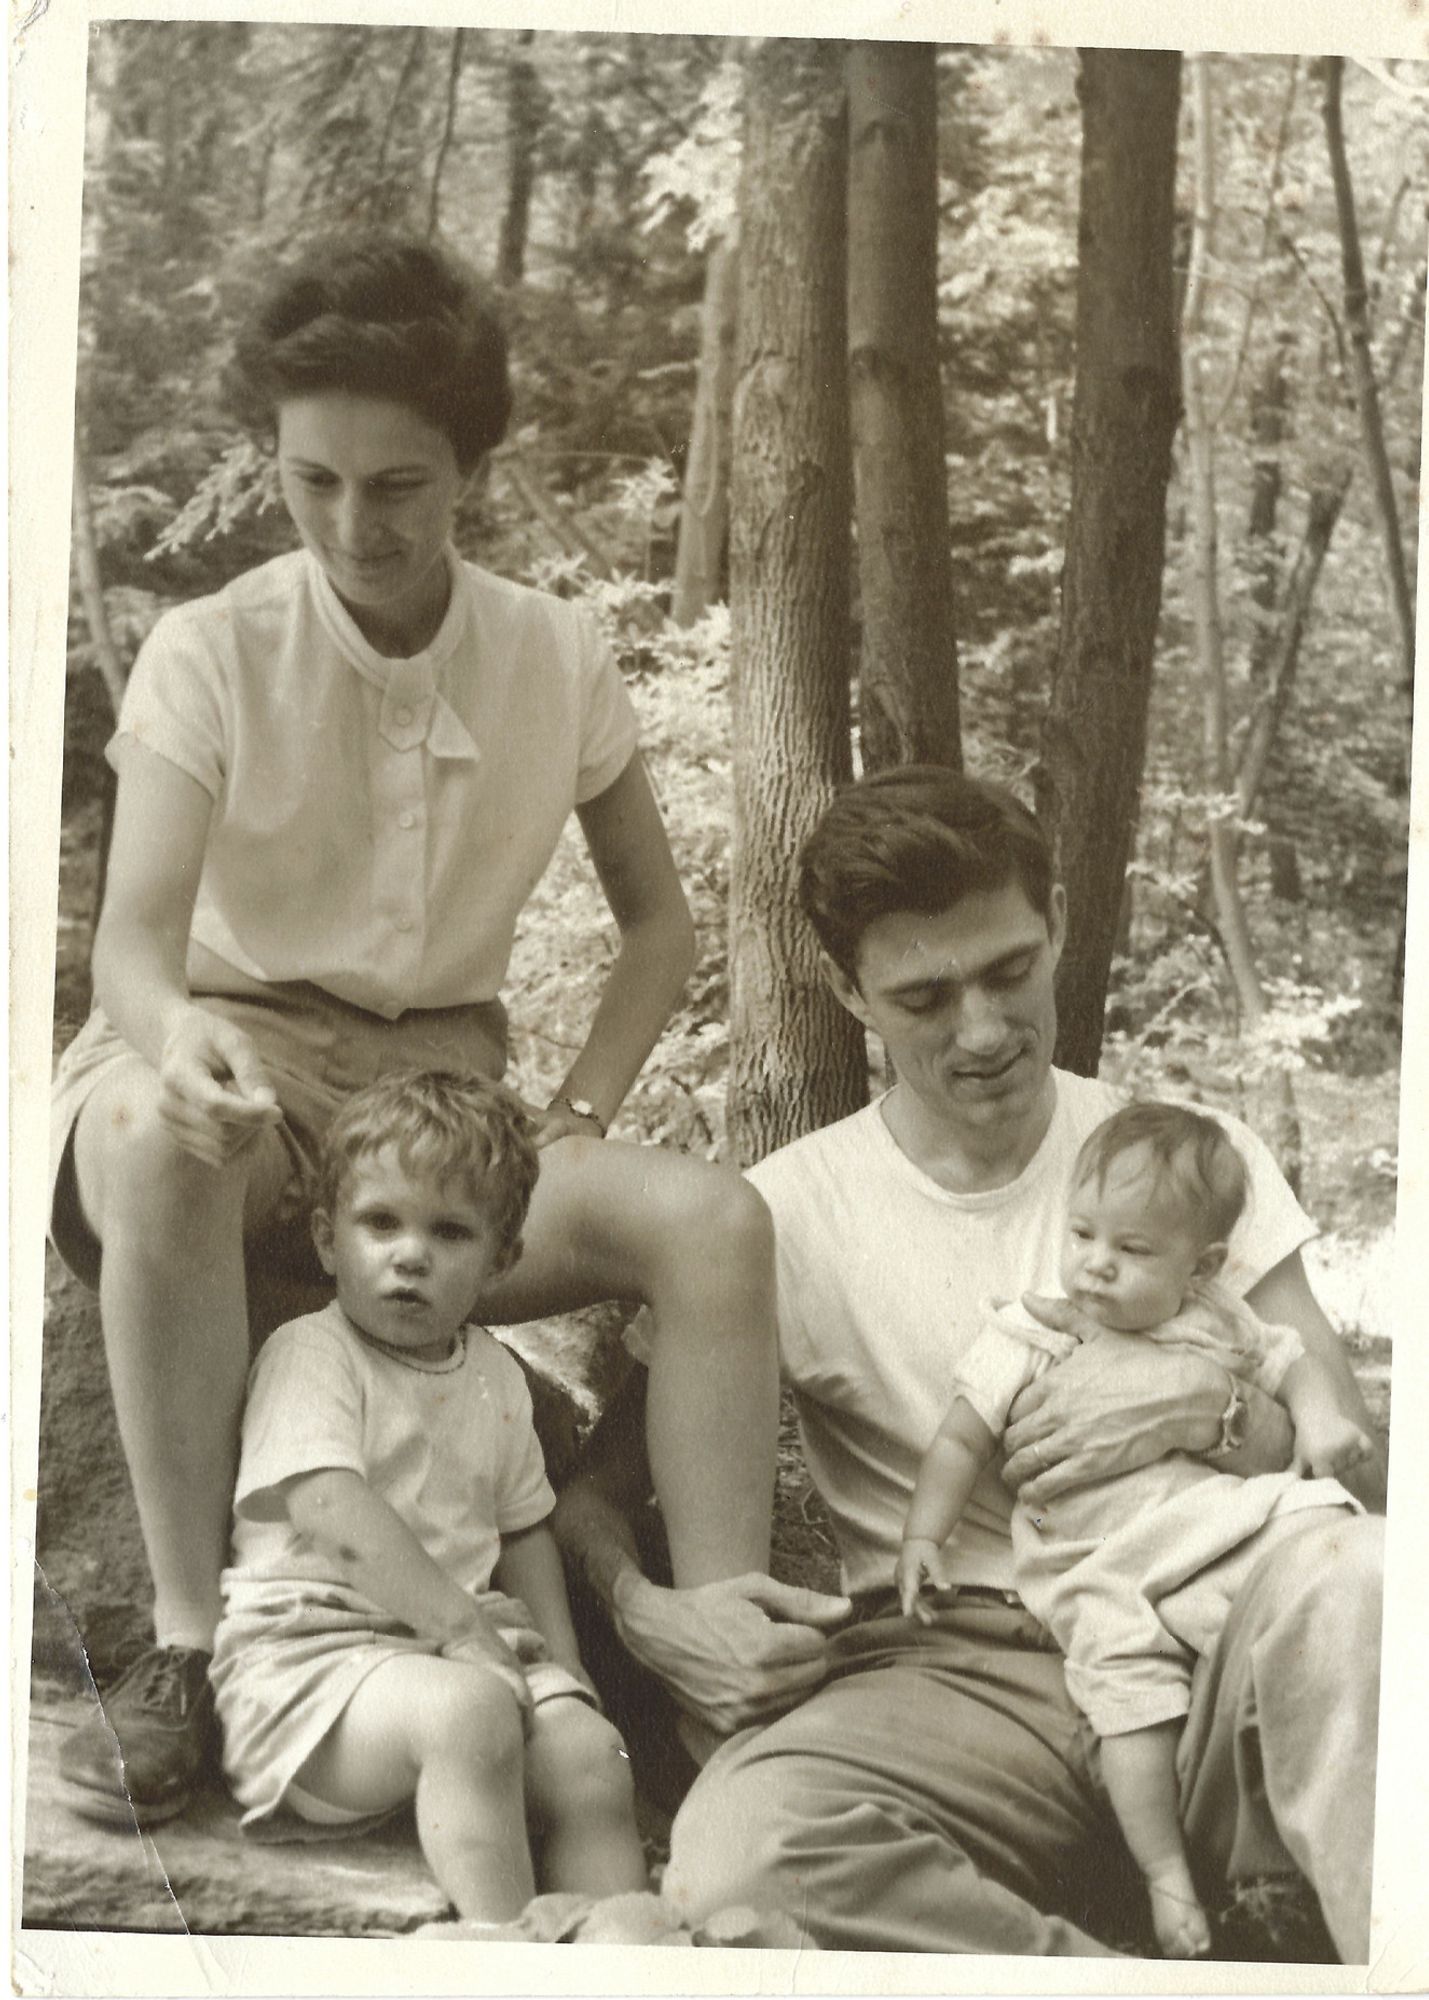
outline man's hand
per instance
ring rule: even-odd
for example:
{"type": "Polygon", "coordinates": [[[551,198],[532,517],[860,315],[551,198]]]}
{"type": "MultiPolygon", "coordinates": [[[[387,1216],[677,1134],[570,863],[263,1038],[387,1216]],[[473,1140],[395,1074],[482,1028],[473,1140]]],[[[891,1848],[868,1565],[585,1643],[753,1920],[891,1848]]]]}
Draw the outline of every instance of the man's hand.
{"type": "Polygon", "coordinates": [[[281,1110],[249,1035],[226,1019],[193,1005],[182,1013],[166,1038],[159,1062],[159,1116],[176,1145],[215,1169],[225,1166],[251,1144],[259,1132],[280,1122],[281,1110]]]}
{"type": "Polygon", "coordinates": [[[1085,1343],[1041,1375],[1016,1397],[1005,1434],[1004,1483],[1025,1503],[1038,1504],[1085,1485],[1147,1465],[1177,1450],[1200,1454],[1215,1444],[1226,1399],[1226,1371],[1208,1358],[1189,1351],[1155,1346],[1136,1335],[1104,1331],[1069,1300],[1026,1294],[1021,1303],[1048,1328],[1079,1334],[1085,1343]]]}
{"type": "Polygon", "coordinates": [[[766,1575],[753,1573],[684,1590],[663,1589],[631,1570],[621,1579],[614,1605],[618,1633],[631,1654],[664,1682],[681,1708],[722,1736],[793,1705],[823,1681],[828,1667],[826,1632],[844,1622],[851,1613],[850,1600],[778,1582],[766,1575]]]}

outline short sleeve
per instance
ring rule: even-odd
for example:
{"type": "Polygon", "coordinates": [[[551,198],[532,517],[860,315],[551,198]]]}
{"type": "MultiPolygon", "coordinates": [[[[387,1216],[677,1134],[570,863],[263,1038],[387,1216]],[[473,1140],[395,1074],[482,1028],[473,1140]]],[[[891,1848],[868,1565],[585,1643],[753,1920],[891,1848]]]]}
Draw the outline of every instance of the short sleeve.
{"type": "Polygon", "coordinates": [[[543,1455],[535,1431],[530,1391],[519,1363],[489,1335],[483,1358],[489,1387],[497,1412],[501,1449],[493,1483],[497,1531],[505,1535],[534,1525],[548,1516],[555,1504],[555,1496],[546,1474],[543,1455]]]}
{"type": "Polygon", "coordinates": [[[958,1365],[954,1386],[956,1394],[964,1398],[998,1439],[1007,1426],[1009,1410],[1018,1393],[1034,1377],[1039,1352],[992,1323],[986,1322],[958,1365]]]}
{"type": "Polygon", "coordinates": [[[106,748],[106,758],[116,770],[125,741],[138,741],[180,768],[216,799],[222,791],[226,765],[226,704],[217,662],[203,635],[201,607],[189,606],[169,612],[158,621],[141,648],[127,683],[116,731],[106,748]]]}
{"type": "Polygon", "coordinates": [[[581,738],[575,802],[585,804],[609,788],[625,769],[638,744],[638,727],[634,707],[608,644],[588,615],[580,613],[577,638],[581,665],[581,738]]]}
{"type": "Polygon", "coordinates": [[[297,1475],[336,1468],[365,1473],[362,1449],[362,1389],[339,1336],[311,1321],[298,1321],[279,1328],[264,1345],[252,1370],[244,1419],[235,1508],[241,1517],[256,1520],[278,1519],[284,1510],[275,1489],[297,1475]]]}
{"type": "Polygon", "coordinates": [[[1248,1170],[1249,1194],[1244,1211],[1231,1233],[1226,1264],[1220,1274],[1221,1282],[1240,1297],[1283,1260],[1315,1237],[1317,1229],[1291,1190],[1267,1145],[1248,1127],[1233,1118],[1221,1117],[1248,1170]]]}

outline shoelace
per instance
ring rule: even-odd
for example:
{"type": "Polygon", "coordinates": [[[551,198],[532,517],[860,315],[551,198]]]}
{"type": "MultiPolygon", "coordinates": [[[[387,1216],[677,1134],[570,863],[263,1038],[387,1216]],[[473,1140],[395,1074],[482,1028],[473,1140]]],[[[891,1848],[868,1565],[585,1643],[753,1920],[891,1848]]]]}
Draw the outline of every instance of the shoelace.
{"type": "Polygon", "coordinates": [[[125,1679],[127,1689],[144,1708],[163,1711],[176,1705],[181,1715],[186,1715],[191,1705],[191,1662],[195,1657],[193,1652],[185,1649],[165,1648],[156,1650],[138,1662],[125,1679]]]}

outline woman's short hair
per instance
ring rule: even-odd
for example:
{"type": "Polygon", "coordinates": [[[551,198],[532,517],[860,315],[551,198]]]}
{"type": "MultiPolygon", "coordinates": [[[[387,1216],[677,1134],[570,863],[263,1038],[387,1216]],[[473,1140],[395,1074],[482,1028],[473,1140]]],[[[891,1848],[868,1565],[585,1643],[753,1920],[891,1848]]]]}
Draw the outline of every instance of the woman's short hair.
{"type": "Polygon", "coordinates": [[[465,1181],[477,1205],[490,1216],[495,1233],[499,1271],[510,1267],[521,1254],[521,1234],[540,1167],[531,1120],[518,1098],[501,1084],[479,1076],[432,1070],[406,1070],[386,1075],[344,1100],[321,1146],[313,1205],[331,1215],[357,1162],[391,1146],[404,1172],[418,1179],[465,1181]]]}
{"type": "Polygon", "coordinates": [[[1038,915],[1051,919],[1053,875],[1049,846],[1033,814],[1005,787],[937,765],[909,765],[888,768],[850,783],[837,793],[799,855],[799,900],[827,955],[854,982],[864,932],[881,917],[898,913],[941,914],[969,894],[1019,884],[1038,915]]]}
{"type": "Polygon", "coordinates": [[[449,253],[423,238],[367,231],[333,238],[278,276],[240,330],[225,378],[226,395],[239,420],[256,435],[271,435],[279,405],[288,398],[330,391],[377,396],[406,404],[448,437],[461,472],[467,472],[504,436],[512,404],[504,329],[479,279],[449,253]]]}
{"type": "Polygon", "coordinates": [[[1243,1211],[1249,1194],[1249,1174],[1239,1151],[1217,1119],[1190,1106],[1159,1101],[1136,1101],[1124,1107],[1095,1128],[1081,1148],[1071,1176],[1073,1189],[1091,1180],[1101,1190],[1113,1163],[1131,1153],[1143,1153],[1158,1184],[1167,1189],[1208,1243],[1226,1241],[1243,1211]]]}

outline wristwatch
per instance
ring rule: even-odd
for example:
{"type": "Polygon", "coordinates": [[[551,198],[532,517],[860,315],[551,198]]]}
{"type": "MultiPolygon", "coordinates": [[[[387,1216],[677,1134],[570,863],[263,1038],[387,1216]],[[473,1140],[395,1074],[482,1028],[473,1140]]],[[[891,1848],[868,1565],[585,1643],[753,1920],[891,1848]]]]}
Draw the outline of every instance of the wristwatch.
{"type": "Polygon", "coordinates": [[[548,1109],[563,1107],[579,1118],[594,1123],[602,1140],[607,1134],[607,1127],[606,1123],[588,1100],[561,1094],[551,1100],[548,1109]]]}
{"type": "Polygon", "coordinates": [[[1237,1377],[1228,1373],[1229,1398],[1221,1415],[1219,1435],[1213,1445],[1203,1452],[1202,1457],[1207,1462],[1213,1463],[1229,1456],[1241,1447],[1245,1440],[1248,1424],[1248,1406],[1237,1377]]]}

